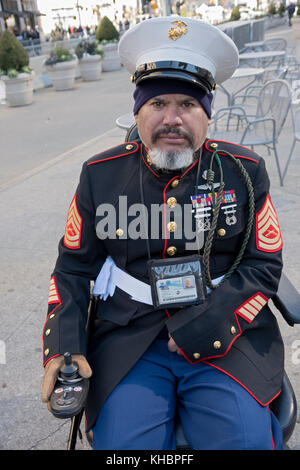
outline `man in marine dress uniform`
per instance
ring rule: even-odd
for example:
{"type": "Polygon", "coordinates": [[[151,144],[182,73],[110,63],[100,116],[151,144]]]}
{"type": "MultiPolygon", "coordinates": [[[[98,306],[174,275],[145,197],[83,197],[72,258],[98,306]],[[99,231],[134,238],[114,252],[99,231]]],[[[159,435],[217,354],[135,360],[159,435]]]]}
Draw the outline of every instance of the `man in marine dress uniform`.
{"type": "Polygon", "coordinates": [[[136,86],[134,94],[134,111],[139,137],[98,154],[83,164],[80,181],[69,209],[64,237],[60,241],[58,259],[50,280],[49,309],[43,333],[45,373],[43,383],[42,400],[48,402],[65,351],[71,352],[78,363],[81,376],[90,377],[90,390],[85,410],[88,430],[93,430],[93,449],[175,449],[174,418],[178,412],[189,446],[194,449],[282,449],[281,428],[268,405],[280,393],[283,373],[283,344],[276,320],[268,306],[268,301],[276,292],[282,269],[282,240],[276,213],[269,195],[269,181],[263,159],[254,152],[235,144],[210,140],[207,136],[214,87],[231,76],[238,64],[238,52],[233,42],[217,28],[193,19],[168,17],[148,20],[137,25],[126,33],[120,42],[119,53],[136,86]],[[87,345],[85,332],[91,281],[95,281],[94,292],[100,296],[92,337],[87,345]],[[199,254],[203,256],[203,270],[199,275],[199,254]]]}

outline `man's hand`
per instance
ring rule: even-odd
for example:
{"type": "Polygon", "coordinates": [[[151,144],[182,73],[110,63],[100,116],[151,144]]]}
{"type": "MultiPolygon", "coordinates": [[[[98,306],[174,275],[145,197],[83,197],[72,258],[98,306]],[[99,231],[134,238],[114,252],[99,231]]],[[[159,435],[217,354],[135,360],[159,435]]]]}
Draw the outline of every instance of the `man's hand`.
{"type": "MultiPolygon", "coordinates": [[[[45,370],[42,385],[42,402],[47,403],[50,399],[50,397],[56,382],[58,375],[60,369],[64,362],[64,357],[62,355],[57,357],[50,360],[45,367],[45,370]]],[[[84,378],[88,378],[92,375],[92,371],[87,361],[83,355],[75,354],[71,358],[78,364],[79,370],[79,374],[84,378]]]]}
{"type": "Polygon", "coordinates": [[[177,352],[178,355],[182,355],[182,353],[179,348],[176,344],[174,340],[173,339],[169,333],[169,339],[170,337],[168,344],[168,350],[171,352],[177,352]]]}

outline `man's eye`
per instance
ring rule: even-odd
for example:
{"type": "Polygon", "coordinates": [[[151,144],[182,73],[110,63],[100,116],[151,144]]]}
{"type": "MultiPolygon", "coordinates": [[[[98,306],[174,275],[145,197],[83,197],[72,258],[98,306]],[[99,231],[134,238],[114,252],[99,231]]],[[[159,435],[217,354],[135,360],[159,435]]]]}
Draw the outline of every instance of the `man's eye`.
{"type": "Polygon", "coordinates": [[[184,102],[182,105],[184,106],[182,107],[189,108],[190,108],[194,106],[194,103],[189,101],[188,102],[184,102]]]}
{"type": "Polygon", "coordinates": [[[159,101],[156,101],[152,102],[152,104],[154,107],[161,108],[163,106],[163,102],[159,101]]]}

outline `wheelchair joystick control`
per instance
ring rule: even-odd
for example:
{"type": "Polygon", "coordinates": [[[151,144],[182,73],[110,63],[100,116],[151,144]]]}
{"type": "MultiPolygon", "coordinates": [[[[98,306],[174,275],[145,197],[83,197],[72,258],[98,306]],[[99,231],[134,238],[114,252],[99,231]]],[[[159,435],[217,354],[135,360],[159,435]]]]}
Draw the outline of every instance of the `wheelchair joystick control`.
{"type": "Polygon", "coordinates": [[[77,362],[73,362],[71,354],[67,351],[64,355],[64,362],[61,368],[54,388],[50,398],[50,410],[55,417],[63,419],[71,418],[79,413],[84,407],[88,392],[89,386],[89,380],[83,378],[79,375],[77,362]]]}

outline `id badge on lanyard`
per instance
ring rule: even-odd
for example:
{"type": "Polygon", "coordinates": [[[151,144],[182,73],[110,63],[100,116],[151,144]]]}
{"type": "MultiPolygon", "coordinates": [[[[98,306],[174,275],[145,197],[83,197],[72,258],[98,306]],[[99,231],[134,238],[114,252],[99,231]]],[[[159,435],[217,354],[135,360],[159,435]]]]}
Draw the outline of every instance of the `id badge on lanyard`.
{"type": "Polygon", "coordinates": [[[186,306],[203,303],[207,297],[206,288],[203,276],[203,269],[202,258],[199,254],[190,256],[177,258],[173,260],[163,259],[156,260],[152,259],[147,262],[153,303],[155,308],[173,308],[186,306]]]}

